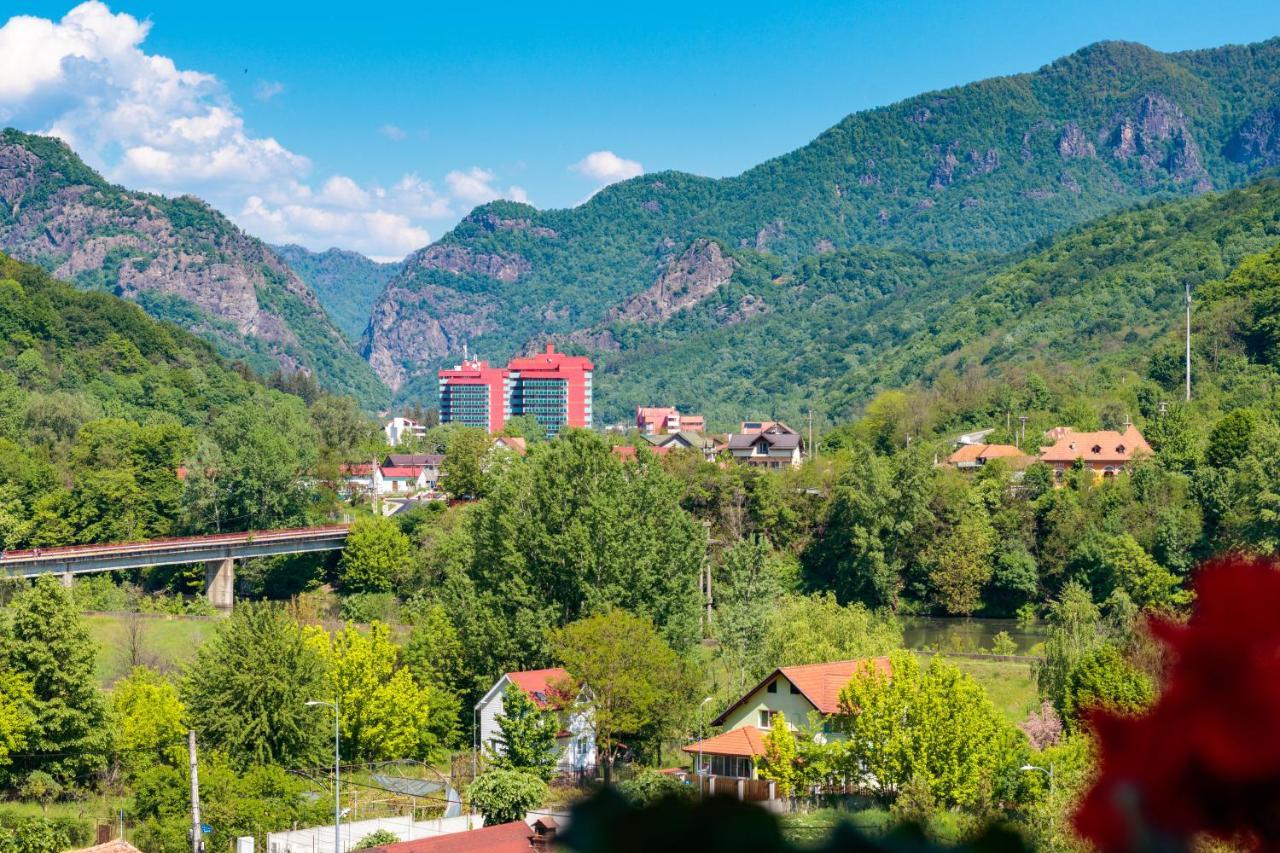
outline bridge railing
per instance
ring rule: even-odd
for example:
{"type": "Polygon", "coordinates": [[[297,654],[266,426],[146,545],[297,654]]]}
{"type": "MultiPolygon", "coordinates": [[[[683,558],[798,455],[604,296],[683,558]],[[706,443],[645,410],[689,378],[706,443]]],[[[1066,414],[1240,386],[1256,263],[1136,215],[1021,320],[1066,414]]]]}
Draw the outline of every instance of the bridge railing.
{"type": "Polygon", "coordinates": [[[253,544],[269,544],[273,542],[346,535],[350,527],[346,525],[328,525],[328,526],[213,534],[201,536],[178,537],[118,543],[94,544],[8,551],[0,559],[0,566],[17,563],[52,562],[125,554],[137,554],[159,551],[168,553],[195,552],[206,550],[210,547],[253,544]]]}

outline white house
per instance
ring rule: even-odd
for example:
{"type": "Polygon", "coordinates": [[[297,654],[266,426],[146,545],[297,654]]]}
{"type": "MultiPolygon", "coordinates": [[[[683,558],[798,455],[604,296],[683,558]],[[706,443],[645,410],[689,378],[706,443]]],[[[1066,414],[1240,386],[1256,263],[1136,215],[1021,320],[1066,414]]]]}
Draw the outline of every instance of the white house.
{"type": "MultiPolygon", "coordinates": [[[[507,686],[513,684],[524,692],[540,709],[547,710],[553,707],[552,697],[558,684],[570,682],[569,674],[562,668],[506,673],[492,686],[475,706],[478,728],[478,748],[489,747],[499,751],[497,715],[504,713],[503,699],[507,686]]],[[[557,766],[562,772],[592,770],[596,763],[596,750],[593,714],[588,710],[567,710],[560,714],[562,727],[557,736],[559,755],[557,766]]]]}
{"type": "Polygon", "coordinates": [[[775,469],[786,467],[797,467],[801,464],[803,455],[803,443],[799,434],[784,423],[768,421],[742,422],[740,431],[729,436],[728,450],[736,461],[753,466],[775,469]]]}
{"type": "Polygon", "coordinates": [[[388,445],[395,447],[408,438],[421,438],[425,436],[427,430],[426,426],[414,420],[400,416],[396,416],[386,423],[384,429],[388,445]]]}

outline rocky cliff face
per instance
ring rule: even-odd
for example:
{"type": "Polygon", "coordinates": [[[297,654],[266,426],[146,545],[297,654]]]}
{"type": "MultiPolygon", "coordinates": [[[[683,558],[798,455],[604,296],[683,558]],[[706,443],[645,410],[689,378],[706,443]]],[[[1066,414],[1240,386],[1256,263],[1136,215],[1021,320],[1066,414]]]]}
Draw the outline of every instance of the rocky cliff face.
{"type": "Polygon", "coordinates": [[[248,360],[258,369],[313,373],[324,386],[373,402],[380,396],[375,379],[328,319],[309,287],[263,243],[245,234],[209,206],[194,197],[171,199],[128,191],[106,183],[59,141],[7,131],[0,135],[0,248],[18,258],[42,265],[59,278],[137,301],[155,315],[178,321],[219,344],[228,355],[248,360]]]}
{"type": "Polygon", "coordinates": [[[1280,165],[1280,101],[1268,107],[1254,111],[1232,135],[1224,150],[1225,156],[1234,162],[1247,165],[1251,172],[1280,165]]]}

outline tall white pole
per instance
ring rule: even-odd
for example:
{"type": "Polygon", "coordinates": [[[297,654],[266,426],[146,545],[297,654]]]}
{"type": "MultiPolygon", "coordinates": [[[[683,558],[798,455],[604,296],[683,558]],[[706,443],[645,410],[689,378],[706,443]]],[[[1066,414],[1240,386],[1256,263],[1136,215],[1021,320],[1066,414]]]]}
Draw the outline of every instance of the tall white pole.
{"type": "Polygon", "coordinates": [[[307,707],[323,706],[331,708],[334,713],[334,835],[335,842],[334,853],[342,853],[341,836],[340,781],[340,737],[338,701],[335,696],[335,701],[331,703],[322,701],[312,700],[305,703],[307,707]]]}
{"type": "Polygon", "coordinates": [[[1191,291],[1190,282],[1186,283],[1186,337],[1185,362],[1186,401],[1190,403],[1191,397],[1191,291]]]}
{"type": "Polygon", "coordinates": [[[203,845],[199,797],[198,768],[196,745],[196,735],[194,730],[188,730],[188,737],[192,826],[191,835],[192,849],[193,853],[202,853],[203,845]]]}

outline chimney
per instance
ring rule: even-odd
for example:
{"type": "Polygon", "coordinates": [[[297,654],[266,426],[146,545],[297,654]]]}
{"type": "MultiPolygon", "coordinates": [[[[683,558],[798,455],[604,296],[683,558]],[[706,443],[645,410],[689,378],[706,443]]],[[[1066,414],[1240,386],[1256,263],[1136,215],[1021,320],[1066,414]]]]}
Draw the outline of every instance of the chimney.
{"type": "Polygon", "coordinates": [[[533,849],[549,851],[553,849],[558,827],[557,821],[548,816],[538,818],[533,825],[533,833],[530,839],[530,844],[533,849]]]}
{"type": "Polygon", "coordinates": [[[554,354],[554,345],[551,341],[546,344],[546,349],[545,351],[547,355],[554,354]]]}

